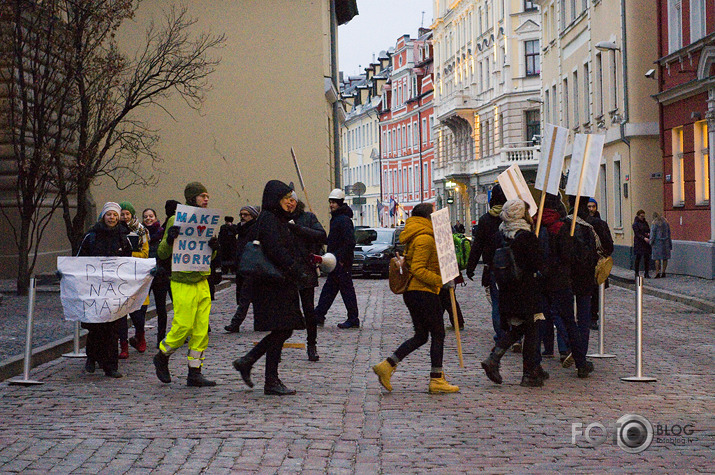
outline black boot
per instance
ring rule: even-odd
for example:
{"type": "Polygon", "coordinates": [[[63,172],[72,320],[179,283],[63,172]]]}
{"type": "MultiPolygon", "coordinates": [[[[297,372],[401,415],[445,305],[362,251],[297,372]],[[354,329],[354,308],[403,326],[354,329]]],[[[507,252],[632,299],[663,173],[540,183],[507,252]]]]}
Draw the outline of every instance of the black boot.
{"type": "Polygon", "coordinates": [[[269,395],[280,395],[278,396],[292,395],[297,394],[295,390],[287,388],[280,380],[278,377],[270,377],[266,379],[264,390],[264,394],[269,395]]]}
{"type": "Polygon", "coordinates": [[[171,377],[168,365],[169,361],[169,357],[160,350],[153,359],[157,377],[161,382],[166,383],[171,383],[171,377]]]}
{"type": "Polygon", "coordinates": [[[541,365],[538,365],[535,371],[535,374],[543,381],[547,380],[550,376],[549,374],[546,370],[545,371],[541,365]]]}
{"type": "Polygon", "coordinates": [[[542,379],[539,376],[536,370],[528,372],[524,371],[520,386],[525,387],[542,387],[544,383],[542,379]]]}
{"type": "Polygon", "coordinates": [[[315,345],[312,345],[307,347],[307,353],[309,361],[314,362],[319,361],[319,356],[317,352],[317,349],[315,345]]]}
{"type": "Polygon", "coordinates": [[[502,378],[499,372],[500,361],[503,356],[507,350],[499,347],[495,347],[492,351],[488,358],[481,362],[482,367],[486,373],[489,379],[497,384],[502,384],[502,378]]]}
{"type": "Polygon", "coordinates": [[[84,369],[86,373],[94,373],[96,368],[96,362],[94,359],[87,357],[84,369]]]}
{"type": "Polygon", "coordinates": [[[216,385],[216,382],[207,379],[203,376],[201,372],[201,368],[194,368],[190,367],[187,379],[187,386],[196,387],[212,387],[216,385]]]}
{"type": "Polygon", "coordinates": [[[240,373],[243,380],[246,385],[250,388],[254,387],[254,384],[251,379],[250,374],[253,365],[253,361],[246,356],[240,358],[233,361],[233,368],[240,373]]]}
{"type": "Polygon", "coordinates": [[[229,333],[236,333],[240,332],[240,324],[236,324],[232,322],[228,325],[224,327],[224,330],[229,333]]]}

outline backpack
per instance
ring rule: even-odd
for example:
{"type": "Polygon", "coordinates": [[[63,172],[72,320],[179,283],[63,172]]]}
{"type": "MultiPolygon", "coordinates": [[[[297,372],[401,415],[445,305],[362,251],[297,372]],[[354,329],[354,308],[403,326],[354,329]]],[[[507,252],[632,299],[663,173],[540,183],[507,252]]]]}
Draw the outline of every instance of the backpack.
{"type": "Polygon", "coordinates": [[[389,287],[392,292],[399,295],[405,293],[412,277],[409,267],[404,256],[400,256],[397,252],[396,256],[391,259],[389,263],[388,274],[389,287]]]}
{"type": "Polygon", "coordinates": [[[596,283],[595,274],[595,269],[599,259],[595,234],[592,226],[584,221],[579,219],[574,233],[572,261],[572,276],[581,283],[590,285],[596,283]]]}
{"type": "Polygon", "coordinates": [[[520,282],[523,276],[523,272],[517,264],[512,250],[510,246],[513,240],[507,241],[500,231],[498,234],[500,241],[499,246],[495,251],[491,269],[494,274],[496,282],[499,287],[520,282]]]}
{"type": "Polygon", "coordinates": [[[467,266],[471,249],[471,241],[462,234],[458,233],[454,233],[453,238],[454,244],[457,257],[457,261],[459,270],[465,270],[467,266]]]}

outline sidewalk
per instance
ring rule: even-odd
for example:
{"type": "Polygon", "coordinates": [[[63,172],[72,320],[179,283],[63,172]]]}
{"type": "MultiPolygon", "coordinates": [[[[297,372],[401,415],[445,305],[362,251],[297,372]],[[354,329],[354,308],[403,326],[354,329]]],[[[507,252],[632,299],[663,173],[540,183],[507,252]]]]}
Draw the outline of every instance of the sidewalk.
{"type": "MultiPolygon", "coordinates": [[[[0,473],[331,473],[577,473],[672,473],[674,469],[691,473],[711,473],[715,438],[715,390],[712,316],[678,303],[646,295],[644,299],[644,375],[656,377],[657,383],[624,383],[619,377],[634,375],[634,292],[614,285],[607,292],[607,349],[617,358],[594,360],[595,372],[587,379],[577,379],[574,369],[561,369],[557,359],[544,359],[543,366],[552,375],[543,388],[520,388],[521,356],[509,352],[502,362],[503,385],[491,384],[478,365],[492,346],[490,309],[482,288],[472,282],[456,291],[467,321],[462,336],[465,368],[458,366],[454,332],[447,332],[444,365],[449,381],[462,387],[460,394],[428,395],[429,345],[425,345],[400,364],[392,379],[393,393],[384,392],[370,368],[412,333],[412,324],[401,297],[391,294],[384,279],[357,279],[355,283],[361,320],[360,330],[339,330],[334,326],[345,318],[345,308],[338,298],[318,336],[319,363],[308,362],[304,349],[285,349],[280,378],[299,393],[283,399],[262,394],[264,359],[257,364],[252,375],[257,387],[248,390],[230,364],[233,359],[245,352],[265,334],[253,332],[251,313],[238,335],[221,332],[236,307],[233,286],[218,293],[211,315],[212,326],[204,373],[219,384],[214,388],[186,388],[186,351],[181,349],[171,358],[172,384],[165,385],[157,381],[152,364],[153,350],[140,354],[130,349],[130,359],[119,362],[124,378],[117,380],[82,372],[84,360],[56,359],[33,370],[32,377],[45,385],[29,388],[0,383],[0,473]],[[628,454],[615,443],[615,423],[629,413],[647,418],[653,428],[651,445],[639,454],[628,454]],[[604,441],[596,428],[590,434],[597,444],[590,444],[583,434],[600,424],[611,429],[604,441]],[[685,428],[688,436],[664,437],[685,428]]],[[[290,342],[305,342],[305,331],[293,335],[290,342]]],[[[591,349],[596,347],[598,334],[591,333],[591,349]]]]}

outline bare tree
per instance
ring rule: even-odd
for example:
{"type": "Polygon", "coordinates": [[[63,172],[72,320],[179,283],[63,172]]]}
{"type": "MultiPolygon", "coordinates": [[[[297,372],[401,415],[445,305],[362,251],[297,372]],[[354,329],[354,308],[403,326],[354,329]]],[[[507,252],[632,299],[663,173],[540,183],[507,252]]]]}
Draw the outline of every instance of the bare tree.
{"type": "Polygon", "coordinates": [[[69,66],[77,96],[77,149],[73,160],[56,160],[56,184],[60,194],[66,230],[74,252],[78,249],[89,212],[88,195],[91,186],[99,177],[110,177],[119,189],[135,185],[149,185],[156,182],[156,176],[139,166],[147,162],[154,171],[161,161],[153,148],[158,139],[157,134],[135,114],[138,108],[155,106],[167,111],[164,102],[171,94],[177,94],[192,108],[199,109],[209,88],[207,79],[221,60],[209,57],[209,53],[224,44],[225,36],[206,33],[191,34],[196,21],[189,16],[185,7],[167,9],[159,27],[152,21],[147,28],[143,45],[132,58],[122,55],[117,45],[115,33],[123,21],[134,16],[137,5],[130,0],[64,0],[64,16],[71,36],[72,60],[69,66]],[[76,196],[75,213],[72,217],[71,196],[76,196]]]}
{"type": "Polygon", "coordinates": [[[44,232],[60,202],[52,186],[54,173],[52,162],[68,152],[72,139],[71,110],[73,99],[69,85],[71,80],[64,66],[68,58],[64,25],[55,15],[50,1],[39,5],[25,0],[17,0],[1,6],[3,21],[0,25],[0,43],[5,60],[0,66],[0,75],[6,96],[2,113],[6,137],[11,143],[12,157],[3,157],[13,170],[8,179],[14,182],[15,199],[12,205],[3,204],[0,209],[10,227],[18,253],[17,292],[25,295],[37,261],[38,251],[44,232]],[[17,211],[18,223],[13,209],[17,211]]]}

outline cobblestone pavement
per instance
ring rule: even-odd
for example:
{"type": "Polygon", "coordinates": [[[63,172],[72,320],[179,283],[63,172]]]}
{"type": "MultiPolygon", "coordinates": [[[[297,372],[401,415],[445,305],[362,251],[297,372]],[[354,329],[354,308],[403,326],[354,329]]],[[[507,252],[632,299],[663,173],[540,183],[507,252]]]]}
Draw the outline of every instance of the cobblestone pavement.
{"type": "MultiPolygon", "coordinates": [[[[280,374],[286,384],[299,390],[296,396],[281,398],[262,394],[264,359],[254,369],[255,390],[246,389],[230,362],[262,337],[251,330],[250,315],[241,334],[226,334],[217,330],[227,323],[234,308],[234,288],[220,292],[212,310],[212,332],[203,373],[219,382],[216,388],[186,388],[183,350],[171,357],[173,382],[167,386],[157,381],[151,361],[153,350],[141,355],[133,351],[119,369],[127,375],[119,380],[82,373],[83,360],[58,359],[33,370],[32,377],[46,384],[29,388],[0,383],[0,473],[377,473],[409,473],[431,471],[439,473],[572,472],[628,473],[657,472],[711,472],[715,445],[715,408],[713,371],[715,355],[713,315],[693,311],[690,307],[648,296],[644,297],[644,375],[658,377],[657,383],[624,383],[618,378],[634,374],[634,292],[613,286],[607,292],[607,350],[618,355],[615,359],[593,360],[597,370],[586,381],[576,378],[575,369],[562,369],[554,359],[543,360],[551,376],[544,388],[520,388],[520,355],[509,353],[502,362],[503,386],[490,383],[478,365],[491,348],[489,306],[480,287],[473,284],[456,291],[465,313],[467,328],[462,333],[465,368],[458,367],[454,334],[448,331],[444,360],[449,380],[463,388],[459,395],[428,395],[428,344],[408,357],[393,374],[393,393],[385,393],[369,367],[391,353],[411,332],[410,320],[401,298],[390,293],[384,280],[356,279],[362,326],[359,330],[338,330],[334,325],[343,320],[346,311],[338,299],[319,334],[320,362],[309,363],[303,349],[285,349],[280,374]],[[581,435],[572,444],[572,424],[610,426],[625,414],[641,414],[661,432],[693,427],[694,433],[676,438],[656,435],[650,448],[638,454],[625,453],[611,440],[592,448],[581,435]]],[[[302,342],[305,332],[297,332],[289,341],[302,342]]],[[[596,351],[597,335],[592,334],[591,351],[596,351]]]]}

